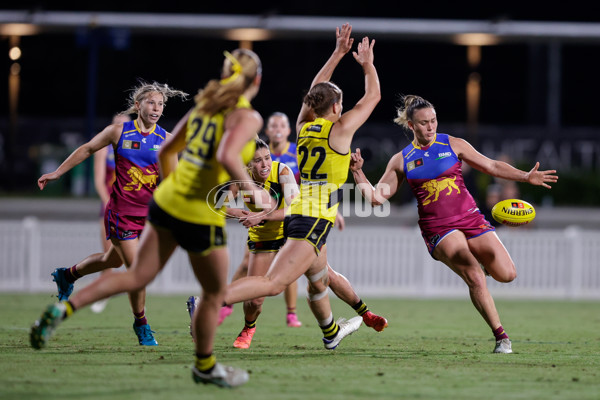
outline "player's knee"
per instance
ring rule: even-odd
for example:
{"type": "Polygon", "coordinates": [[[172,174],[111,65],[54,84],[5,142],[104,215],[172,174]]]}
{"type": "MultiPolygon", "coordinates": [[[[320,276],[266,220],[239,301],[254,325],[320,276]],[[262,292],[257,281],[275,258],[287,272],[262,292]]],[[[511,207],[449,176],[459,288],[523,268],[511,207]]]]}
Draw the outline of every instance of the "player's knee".
{"type": "Polygon", "coordinates": [[[477,270],[473,269],[468,269],[462,273],[462,277],[465,282],[470,289],[475,289],[486,286],[486,278],[484,274],[477,270]]]}
{"type": "Polygon", "coordinates": [[[499,276],[495,277],[496,280],[503,283],[508,283],[513,281],[517,276],[516,270],[513,265],[512,269],[511,267],[503,271],[502,272],[499,276]]]}
{"type": "Polygon", "coordinates": [[[266,279],[268,279],[267,290],[268,290],[266,295],[267,297],[276,296],[283,292],[286,289],[287,285],[286,285],[281,282],[270,279],[267,276],[266,279]]]}

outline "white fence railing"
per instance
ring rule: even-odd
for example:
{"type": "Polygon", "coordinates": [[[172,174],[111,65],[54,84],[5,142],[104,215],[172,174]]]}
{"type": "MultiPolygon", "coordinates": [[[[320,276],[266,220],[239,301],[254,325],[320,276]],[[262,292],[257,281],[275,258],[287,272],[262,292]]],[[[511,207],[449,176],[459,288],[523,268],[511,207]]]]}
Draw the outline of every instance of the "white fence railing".
{"type": "MultiPolygon", "coordinates": [[[[343,232],[331,231],[328,240],[328,257],[333,268],[348,278],[360,296],[380,296],[445,297],[467,296],[466,285],[450,269],[429,257],[418,230],[383,226],[349,226],[343,232]]],[[[571,229],[563,230],[531,230],[517,229],[499,229],[498,234],[509,251],[517,267],[518,277],[511,283],[501,284],[488,277],[489,290],[497,297],[523,297],[589,299],[600,299],[600,231],[571,229]]],[[[27,218],[22,221],[0,221],[0,291],[52,292],[56,290],[49,273],[58,266],[72,266],[90,254],[101,251],[98,224],[94,222],[44,221],[33,218],[27,218]]],[[[192,273],[186,253],[178,249],[163,272],[148,288],[149,292],[162,293],[196,293],[200,290],[192,273]]],[[[235,222],[227,226],[231,258],[230,277],[241,260],[247,232],[235,222]]],[[[83,278],[76,288],[80,288],[93,279],[93,275],[83,278]]],[[[305,293],[305,281],[300,284],[300,292],[305,293]]]]}

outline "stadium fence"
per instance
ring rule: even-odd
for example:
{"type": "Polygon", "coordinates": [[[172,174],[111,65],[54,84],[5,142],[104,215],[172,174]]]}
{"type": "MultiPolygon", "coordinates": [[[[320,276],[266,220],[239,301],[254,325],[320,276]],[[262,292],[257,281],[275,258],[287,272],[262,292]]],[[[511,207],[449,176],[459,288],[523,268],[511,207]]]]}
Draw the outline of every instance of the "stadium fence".
{"type": "MultiPolygon", "coordinates": [[[[431,258],[427,252],[419,231],[415,228],[380,226],[347,226],[343,232],[333,230],[328,237],[328,259],[333,268],[348,278],[361,297],[462,297],[469,295],[462,280],[447,267],[431,258]]],[[[600,299],[600,232],[575,228],[556,230],[544,230],[521,228],[502,228],[497,231],[517,266],[517,280],[504,285],[488,277],[488,286],[495,297],[583,299],[600,299]]],[[[98,222],[48,221],[28,217],[17,221],[0,221],[0,291],[33,292],[54,292],[56,288],[49,274],[57,267],[70,267],[90,254],[101,251],[98,222]]],[[[185,252],[178,248],[164,270],[148,288],[149,293],[174,294],[178,293],[197,294],[200,290],[192,272],[185,252]]],[[[231,260],[229,274],[230,278],[242,259],[246,238],[246,230],[238,223],[228,223],[227,231],[231,260]]],[[[305,278],[301,277],[299,292],[305,294],[305,278]]],[[[90,283],[95,274],[81,279],[90,283]]],[[[82,281],[75,289],[83,287],[82,281]]]]}

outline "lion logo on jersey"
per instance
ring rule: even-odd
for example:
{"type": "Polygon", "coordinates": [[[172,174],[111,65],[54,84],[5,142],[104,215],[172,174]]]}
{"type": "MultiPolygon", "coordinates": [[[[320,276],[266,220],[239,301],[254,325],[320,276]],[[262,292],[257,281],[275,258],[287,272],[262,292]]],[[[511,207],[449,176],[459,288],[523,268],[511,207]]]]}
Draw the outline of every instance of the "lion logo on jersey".
{"type": "Polygon", "coordinates": [[[157,180],[157,174],[153,174],[151,170],[146,169],[147,175],[139,168],[132,166],[127,172],[131,179],[131,182],[127,183],[123,190],[132,191],[138,191],[144,186],[156,186],[157,180]]]}
{"type": "Polygon", "coordinates": [[[420,186],[428,191],[428,196],[423,200],[423,205],[427,205],[438,200],[439,195],[443,190],[447,189],[448,191],[445,195],[450,195],[455,188],[457,193],[461,193],[459,187],[455,184],[456,176],[453,178],[446,178],[438,181],[434,179],[426,182],[420,186]],[[435,195],[433,200],[429,199],[435,195]]]}

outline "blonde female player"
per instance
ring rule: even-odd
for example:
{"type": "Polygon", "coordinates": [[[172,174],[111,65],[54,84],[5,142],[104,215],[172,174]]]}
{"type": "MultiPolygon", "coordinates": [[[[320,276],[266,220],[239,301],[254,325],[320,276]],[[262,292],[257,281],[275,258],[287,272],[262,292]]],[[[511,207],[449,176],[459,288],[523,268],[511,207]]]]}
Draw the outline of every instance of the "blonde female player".
{"type": "Polygon", "coordinates": [[[309,305],[323,333],[323,342],[326,349],[335,349],[342,339],[358,329],[362,322],[362,317],[336,322],[333,317],[327,291],[328,283],[328,271],[325,241],[337,214],[338,202],[335,195],[346,180],[350,159],[350,146],[354,133],[365,122],[380,99],[379,81],[373,62],[373,43],[366,36],[358,45],[357,52],[352,53],[355,59],[363,68],[365,82],[365,93],[354,108],[342,115],[342,93],[339,87],[328,81],[339,62],[352,47],[351,26],[345,23],[341,29],[336,28],[336,47],[329,59],[314,78],[310,90],[305,98],[297,120],[297,146],[301,177],[300,193],[294,200],[284,222],[285,235],[287,240],[276,256],[266,276],[252,276],[235,281],[229,286],[225,299],[228,304],[281,293],[289,284],[305,274],[309,282],[309,305]]]}
{"type": "MultiPolygon", "coordinates": [[[[132,89],[129,97],[128,108],[123,114],[138,114],[134,121],[127,120],[111,124],[87,142],[74,151],[54,172],[42,175],[38,180],[39,189],[43,190],[47,183],[59,179],[62,175],[94,154],[103,151],[109,146],[113,149],[115,160],[115,179],[104,213],[105,238],[110,240],[110,246],[102,253],[92,254],[73,266],[56,268],[51,274],[57,286],[59,300],[68,300],[74,288],[75,281],[83,276],[113,268],[117,268],[124,264],[128,269],[131,265],[137,249],[140,235],[145,224],[149,201],[158,183],[159,172],[157,152],[169,134],[158,123],[168,99],[175,96],[186,98],[187,94],[163,84],[142,82],[132,89]]],[[[130,303],[134,318],[133,329],[141,346],[158,346],[145,314],[145,288],[128,293],[130,303]]],[[[174,163],[177,158],[173,156],[174,163]]]]}
{"type": "Polygon", "coordinates": [[[187,251],[194,273],[202,287],[201,300],[193,319],[193,328],[196,339],[196,356],[191,375],[195,381],[229,387],[241,385],[249,379],[245,370],[220,365],[213,354],[213,344],[219,311],[225,294],[229,257],[226,245],[224,209],[217,209],[207,195],[214,189],[233,179],[239,181],[243,190],[254,195],[253,201],[258,204],[261,200],[266,207],[272,206],[270,196],[250,180],[244,167],[254,154],[254,139],[263,122],[259,114],[251,108],[250,101],[258,94],[261,77],[261,64],[257,55],[250,50],[238,49],[231,53],[225,52],[221,80],[210,80],[195,98],[196,104],[176,125],[173,137],[164,144],[159,153],[161,173],[164,179],[155,193],[149,207],[148,220],[132,267],[123,273],[115,273],[103,276],[73,296],[71,300],[50,306],[32,328],[30,341],[35,349],[43,347],[56,325],[78,309],[100,299],[122,292],[141,289],[151,282],[162,269],[178,245],[187,251]],[[171,160],[182,151],[178,165],[171,160]]]}
{"type": "Polygon", "coordinates": [[[376,187],[372,187],[362,170],[363,160],[358,149],[352,156],[351,169],[358,187],[367,201],[374,205],[378,205],[390,198],[397,190],[404,180],[408,182],[417,200],[421,232],[429,251],[433,258],[444,263],[466,282],[472,302],[491,329],[496,341],[493,353],[512,353],[511,342],[502,325],[492,297],[487,288],[484,270],[499,282],[510,282],[516,278],[516,270],[513,261],[491,226],[479,210],[464,183],[461,166],[463,161],[478,170],[498,178],[524,182],[549,188],[548,182],[557,182],[556,170],[538,171],[539,162],[528,172],[519,170],[504,162],[490,159],[479,153],[465,140],[436,132],[438,123],[435,109],[430,102],[418,96],[410,95],[404,97],[402,106],[397,110],[397,117],[393,122],[413,132],[413,142],[391,158],[385,172],[376,187]]]}

